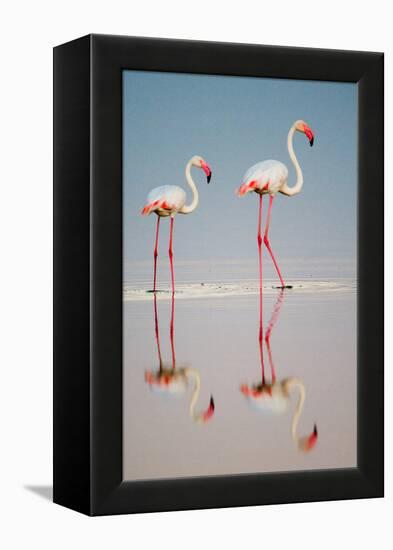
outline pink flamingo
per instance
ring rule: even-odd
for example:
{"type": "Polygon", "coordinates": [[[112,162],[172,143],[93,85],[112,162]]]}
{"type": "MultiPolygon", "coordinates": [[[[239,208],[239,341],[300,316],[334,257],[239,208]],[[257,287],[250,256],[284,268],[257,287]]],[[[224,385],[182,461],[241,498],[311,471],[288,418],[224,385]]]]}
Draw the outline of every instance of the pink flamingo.
{"type": "Polygon", "coordinates": [[[210,397],[209,405],[205,410],[198,412],[195,410],[197,401],[198,401],[201,387],[201,381],[199,371],[190,367],[186,367],[176,368],[174,337],[174,294],[172,294],[172,302],[170,328],[170,335],[172,358],[172,363],[171,368],[165,367],[162,360],[159,329],[156,293],[154,295],[155,336],[159,362],[159,367],[158,371],[145,371],[145,381],[152,390],[167,395],[177,396],[185,394],[189,386],[191,380],[194,384],[194,389],[190,400],[189,411],[190,416],[195,423],[204,424],[208,422],[213,418],[215,410],[215,405],[213,396],[210,397]]]}
{"type": "Polygon", "coordinates": [[[293,137],[296,131],[305,133],[312,147],[314,140],[314,134],[310,127],[302,120],[298,120],[292,126],[289,131],[287,140],[289,156],[295,168],[297,179],[296,184],[292,187],[288,187],[288,170],[284,164],[278,161],[272,160],[267,160],[256,164],[249,168],[243,178],[243,182],[237,191],[238,196],[242,196],[252,191],[260,195],[258,226],[258,233],[257,237],[259,253],[259,264],[260,286],[262,285],[262,253],[261,249],[262,241],[261,229],[262,221],[262,201],[264,193],[269,195],[269,202],[267,218],[263,241],[271,257],[281,283],[281,288],[293,288],[290,286],[286,286],[269,242],[269,229],[273,199],[278,192],[288,196],[293,196],[297,194],[301,191],[303,184],[303,175],[293,149],[293,137]]]}
{"type": "Polygon", "coordinates": [[[186,165],[185,174],[186,180],[192,191],[193,195],[192,202],[186,206],[186,194],[184,190],[178,186],[166,185],[155,188],[149,192],[146,204],[142,210],[142,215],[148,215],[154,211],[157,215],[157,221],[155,242],[154,255],[154,273],[153,292],[156,292],[157,259],[158,253],[159,226],[161,217],[170,217],[170,229],[169,254],[171,273],[172,293],[174,293],[173,245],[173,232],[174,218],[176,214],[188,214],[194,211],[198,205],[199,201],[199,197],[197,189],[191,175],[191,167],[194,166],[202,169],[205,173],[209,184],[212,173],[211,169],[201,156],[193,156],[186,165]]]}
{"type": "Polygon", "coordinates": [[[151,389],[163,394],[175,396],[179,396],[185,394],[189,386],[190,381],[194,381],[194,387],[189,406],[189,414],[192,420],[198,424],[206,424],[214,417],[215,406],[213,397],[211,396],[207,409],[203,411],[196,411],[196,405],[198,401],[201,388],[201,378],[198,370],[190,367],[183,367],[174,371],[173,369],[164,369],[159,372],[145,371],[145,382],[149,385],[151,389]]]}
{"type": "Polygon", "coordinates": [[[259,410],[266,413],[279,414],[284,414],[289,408],[291,393],[294,390],[298,390],[299,398],[292,420],[291,427],[291,434],[292,438],[299,450],[306,452],[311,451],[316,445],[318,438],[317,426],[315,424],[311,434],[307,436],[299,437],[297,433],[297,427],[304,406],[306,395],[305,385],[301,380],[295,377],[290,377],[276,382],[276,375],[270,343],[271,334],[279,316],[284,299],[284,290],[281,289],[266,331],[265,337],[265,341],[268,353],[268,357],[271,373],[271,383],[265,382],[265,374],[263,352],[263,334],[262,321],[260,317],[259,341],[260,355],[262,374],[262,379],[261,383],[250,386],[246,384],[242,384],[240,390],[245,397],[259,410]]]}

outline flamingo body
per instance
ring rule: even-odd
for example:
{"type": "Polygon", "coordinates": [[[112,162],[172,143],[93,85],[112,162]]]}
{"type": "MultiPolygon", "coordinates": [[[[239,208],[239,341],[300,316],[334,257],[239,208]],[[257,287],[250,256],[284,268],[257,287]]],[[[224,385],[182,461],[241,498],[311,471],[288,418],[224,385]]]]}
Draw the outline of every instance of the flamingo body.
{"type": "Polygon", "coordinates": [[[179,396],[185,393],[188,387],[188,380],[183,369],[178,371],[168,370],[163,370],[162,372],[154,373],[148,370],[145,374],[145,380],[153,391],[168,395],[179,396]]]}
{"type": "Polygon", "coordinates": [[[242,196],[249,192],[253,191],[259,194],[269,194],[273,196],[277,193],[288,180],[288,169],[282,162],[274,160],[266,160],[255,164],[248,169],[243,178],[243,182],[238,191],[239,196],[242,196]]]}
{"type": "Polygon", "coordinates": [[[186,193],[181,187],[172,185],[164,185],[155,188],[150,191],[147,197],[146,204],[142,211],[142,215],[147,215],[153,212],[162,217],[172,216],[181,211],[186,202],[186,193]]]}
{"type": "Polygon", "coordinates": [[[275,414],[283,414],[287,412],[289,405],[289,396],[282,384],[278,383],[271,384],[266,384],[250,387],[243,385],[241,388],[242,393],[247,399],[250,405],[261,412],[275,414]]]}

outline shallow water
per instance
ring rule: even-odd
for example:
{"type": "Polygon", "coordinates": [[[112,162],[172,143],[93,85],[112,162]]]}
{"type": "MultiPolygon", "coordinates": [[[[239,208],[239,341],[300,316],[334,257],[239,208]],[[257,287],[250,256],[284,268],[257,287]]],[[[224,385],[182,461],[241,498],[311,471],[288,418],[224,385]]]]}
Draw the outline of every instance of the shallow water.
{"type": "MultiPolygon", "coordinates": [[[[170,294],[159,294],[156,304],[162,367],[172,371],[174,352],[176,372],[180,374],[176,392],[171,396],[166,386],[155,392],[145,380],[145,371],[158,372],[160,366],[157,345],[153,295],[145,292],[149,285],[126,281],[130,288],[142,291],[144,299],[124,299],[124,477],[131,480],[350,467],[356,466],[356,289],[353,278],[321,278],[309,285],[307,293],[298,286],[284,292],[282,303],[277,302],[281,292],[270,288],[263,292],[263,327],[265,335],[275,310],[270,342],[277,383],[290,376],[301,380],[307,393],[298,428],[299,436],[309,436],[316,422],[318,430],[318,439],[314,449],[303,453],[291,436],[291,421],[298,402],[297,389],[290,393],[287,411],[281,414],[259,410],[239,391],[242,384],[259,384],[262,376],[259,342],[259,309],[258,286],[254,279],[231,280],[228,276],[223,285],[241,287],[241,292],[215,296],[206,288],[195,296],[177,294],[173,304],[170,294]],[[196,383],[195,376],[180,376],[189,367],[200,376],[200,395],[194,413],[207,411],[211,394],[215,404],[214,414],[205,423],[198,423],[190,416],[189,407],[196,383]],[[174,314],[172,342],[170,335],[172,305],[174,314]],[[244,285],[252,286],[252,292],[244,292],[244,285]]],[[[271,378],[266,344],[263,347],[266,382],[271,378]]],[[[188,289],[198,282],[183,277],[178,283],[178,288],[188,289]]],[[[209,279],[212,286],[223,284],[209,279]]],[[[311,282],[297,280],[298,285],[311,282]]]]}

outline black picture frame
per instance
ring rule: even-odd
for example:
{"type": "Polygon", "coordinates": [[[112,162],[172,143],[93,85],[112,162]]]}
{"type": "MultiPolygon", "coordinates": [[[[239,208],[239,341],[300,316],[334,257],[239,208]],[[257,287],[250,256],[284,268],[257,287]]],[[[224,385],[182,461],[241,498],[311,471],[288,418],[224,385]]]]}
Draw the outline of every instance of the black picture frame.
{"type": "Polygon", "coordinates": [[[383,326],[383,53],[374,53],[97,35],[89,35],[54,48],[54,502],[89,515],[96,515],[378,497],[384,496],[383,326]],[[357,376],[358,420],[357,468],[205,477],[151,481],[124,481],[122,474],[122,74],[125,69],[349,82],[358,82],[358,366],[357,376]]]}

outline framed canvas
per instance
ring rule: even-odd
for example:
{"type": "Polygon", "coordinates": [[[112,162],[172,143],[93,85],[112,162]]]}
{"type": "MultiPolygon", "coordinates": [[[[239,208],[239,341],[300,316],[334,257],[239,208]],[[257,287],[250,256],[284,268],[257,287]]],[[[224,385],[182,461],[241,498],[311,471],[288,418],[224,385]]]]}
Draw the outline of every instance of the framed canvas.
{"type": "Polygon", "coordinates": [[[383,56],[375,53],[90,35],[54,48],[54,502],[89,515],[96,515],[376,497],[383,496],[383,56]]]}

